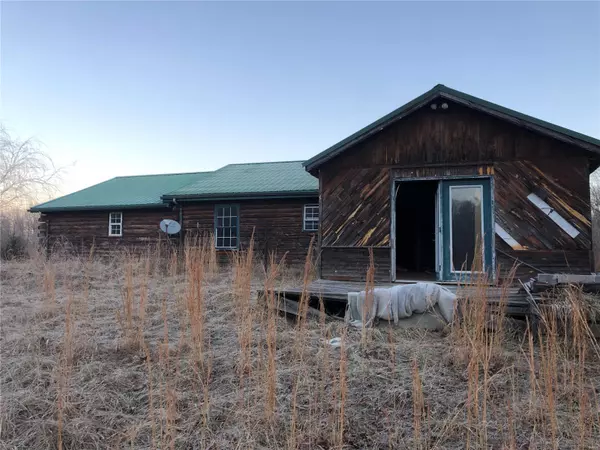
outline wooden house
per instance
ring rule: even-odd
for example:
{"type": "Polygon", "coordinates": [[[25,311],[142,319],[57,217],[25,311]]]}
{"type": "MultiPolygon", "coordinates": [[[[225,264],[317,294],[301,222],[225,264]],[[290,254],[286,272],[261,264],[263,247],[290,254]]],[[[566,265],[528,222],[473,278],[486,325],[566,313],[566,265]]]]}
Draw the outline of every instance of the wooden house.
{"type": "Polygon", "coordinates": [[[306,169],[319,179],[320,217],[319,241],[321,278],[338,280],[364,280],[369,256],[369,247],[373,249],[377,279],[383,281],[416,280],[456,280],[483,266],[493,276],[503,277],[516,261],[519,265],[517,276],[524,278],[540,273],[590,273],[593,267],[589,176],[600,164],[600,141],[443,86],[437,86],[305,162],[306,169]]]}
{"type": "Polygon", "coordinates": [[[253,232],[258,252],[286,255],[289,263],[303,262],[311,239],[317,236],[319,272],[322,279],[357,281],[364,280],[372,248],[378,281],[427,280],[452,281],[483,269],[499,279],[517,262],[519,278],[527,278],[538,273],[590,273],[593,266],[589,175],[600,165],[600,141],[437,84],[431,90],[305,162],[233,164],[212,172],[130,177],[120,177],[37,206],[30,210],[41,213],[41,230],[50,251],[59,242],[68,242],[75,248],[87,249],[94,243],[98,252],[125,246],[143,246],[163,238],[158,226],[161,219],[168,218],[181,222],[183,238],[213,232],[216,248],[227,252],[245,248],[253,232]]]}
{"type": "Polygon", "coordinates": [[[266,255],[272,252],[280,256],[286,255],[286,259],[290,264],[303,263],[311,239],[316,236],[318,227],[318,181],[304,170],[300,161],[266,163],[232,164],[212,172],[118,177],[85,189],[33,207],[29,211],[40,212],[40,234],[49,252],[60,246],[85,254],[93,245],[96,253],[106,253],[119,248],[144,248],[167,237],[158,226],[162,219],[177,220],[182,226],[181,236],[186,238],[214,234],[217,251],[226,252],[246,248],[253,233],[257,251],[266,255]]]}

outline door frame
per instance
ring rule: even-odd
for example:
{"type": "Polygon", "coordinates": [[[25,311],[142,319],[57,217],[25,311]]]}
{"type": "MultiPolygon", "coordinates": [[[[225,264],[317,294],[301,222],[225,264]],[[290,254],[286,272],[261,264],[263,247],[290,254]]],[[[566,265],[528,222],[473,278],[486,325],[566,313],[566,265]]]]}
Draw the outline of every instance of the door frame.
{"type": "MultiPolygon", "coordinates": [[[[403,182],[422,181],[453,181],[487,179],[490,185],[490,205],[489,218],[492,224],[491,249],[491,264],[492,270],[489,275],[490,281],[495,281],[496,275],[496,260],[495,237],[494,227],[495,221],[495,181],[493,175],[453,175],[449,176],[400,177],[392,177],[390,185],[390,212],[391,216],[390,225],[390,250],[391,266],[390,281],[396,283],[396,204],[398,189],[398,185],[403,182]]],[[[439,228],[436,233],[436,263],[443,263],[443,254],[438,254],[442,249],[442,243],[439,236],[443,236],[443,212],[441,206],[441,191],[440,187],[441,183],[438,183],[438,192],[436,195],[436,222],[439,228]]],[[[436,277],[443,276],[443,268],[436,267],[436,277]]],[[[436,279],[437,282],[449,280],[436,279]]],[[[457,281],[449,281],[452,283],[457,283],[457,281]]]]}
{"type": "Polygon", "coordinates": [[[445,180],[441,184],[443,197],[448,201],[443,204],[443,209],[440,219],[448,227],[443,232],[443,252],[442,279],[450,281],[467,281],[471,279],[471,274],[489,273],[492,278],[495,270],[493,253],[495,236],[494,227],[494,216],[491,210],[492,187],[490,180],[484,180],[480,179],[460,180],[445,180]],[[453,189],[465,188],[463,187],[476,187],[481,189],[481,199],[482,203],[481,212],[481,228],[483,237],[481,251],[482,262],[483,266],[482,271],[467,270],[465,271],[458,269],[452,270],[453,261],[452,210],[452,201],[451,201],[453,189]]]}

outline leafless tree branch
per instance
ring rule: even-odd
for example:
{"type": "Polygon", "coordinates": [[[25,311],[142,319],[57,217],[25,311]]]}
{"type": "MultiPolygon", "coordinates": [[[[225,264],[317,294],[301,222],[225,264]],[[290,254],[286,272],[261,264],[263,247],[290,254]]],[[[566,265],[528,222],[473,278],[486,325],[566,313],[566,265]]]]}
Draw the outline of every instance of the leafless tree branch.
{"type": "Polygon", "coordinates": [[[5,211],[10,208],[25,207],[39,200],[40,196],[52,196],[56,191],[63,169],[55,166],[51,158],[41,149],[39,144],[31,139],[23,141],[12,138],[4,126],[0,125],[0,209],[5,211]]]}

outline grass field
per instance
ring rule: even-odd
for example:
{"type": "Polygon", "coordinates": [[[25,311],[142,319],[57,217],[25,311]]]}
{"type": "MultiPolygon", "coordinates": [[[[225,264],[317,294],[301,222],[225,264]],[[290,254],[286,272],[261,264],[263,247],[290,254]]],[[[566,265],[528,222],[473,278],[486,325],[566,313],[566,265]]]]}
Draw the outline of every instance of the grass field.
{"type": "Polygon", "coordinates": [[[574,288],[562,294],[569,318],[558,320],[554,311],[546,313],[544,333],[533,337],[524,324],[495,315],[492,328],[482,297],[467,302],[464,320],[442,332],[397,329],[385,323],[363,333],[327,318],[292,321],[275,313],[275,298],[256,299],[256,290],[300,280],[308,281],[313,275],[310,265],[295,272],[274,263],[265,268],[251,253],[235,257],[230,267],[217,268],[214,250],[201,246],[187,249],[179,264],[176,258],[158,260],[151,252],[142,256],[116,256],[111,259],[60,257],[1,263],[1,394],[0,445],[4,448],[42,449],[53,448],[160,448],[263,449],[298,448],[423,449],[482,448],[598,449],[600,441],[600,352],[586,325],[584,296],[574,288]],[[341,336],[342,346],[334,349],[327,340],[341,336]]]}

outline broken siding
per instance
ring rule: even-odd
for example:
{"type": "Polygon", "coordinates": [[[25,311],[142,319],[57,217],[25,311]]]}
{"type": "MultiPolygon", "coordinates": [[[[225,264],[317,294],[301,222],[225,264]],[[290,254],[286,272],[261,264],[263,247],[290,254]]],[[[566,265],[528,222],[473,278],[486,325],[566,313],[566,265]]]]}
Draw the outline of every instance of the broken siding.
{"type": "MultiPolygon", "coordinates": [[[[390,247],[391,202],[392,180],[399,178],[441,178],[445,177],[492,176],[494,189],[495,219],[527,251],[511,249],[498,235],[495,240],[497,263],[504,274],[518,255],[522,256],[522,276],[528,275],[532,269],[524,264],[537,262],[537,268],[546,271],[589,271],[591,243],[588,154],[579,148],[550,138],[448,101],[449,109],[432,111],[428,106],[389,126],[319,167],[321,184],[322,242],[321,274],[324,278],[342,275],[351,279],[351,268],[355,267],[354,279],[363,279],[364,259],[359,257],[364,246],[390,247]],[[526,198],[535,188],[547,192],[546,201],[580,232],[574,240],[526,198]],[[363,263],[352,263],[356,258],[363,263]]],[[[379,252],[379,274],[390,270],[391,253],[379,252]]]]}
{"type": "Polygon", "coordinates": [[[580,158],[554,160],[552,164],[527,161],[520,161],[495,163],[495,209],[496,221],[503,228],[520,244],[530,250],[591,250],[591,213],[589,187],[587,183],[579,181],[588,179],[587,170],[587,160],[580,158]],[[574,239],[547,215],[527,198],[534,192],[580,233],[574,239]]]}
{"type": "Polygon", "coordinates": [[[322,176],[323,183],[321,187],[322,211],[321,223],[322,247],[385,247],[390,245],[390,185],[389,170],[375,168],[373,169],[351,169],[330,175],[325,171],[322,176]]]}
{"type": "Polygon", "coordinates": [[[516,261],[519,265],[517,278],[530,278],[541,272],[552,273],[590,273],[592,266],[591,252],[592,246],[591,213],[589,187],[588,160],[580,157],[570,158],[563,157],[549,160],[499,162],[495,164],[495,220],[515,240],[524,248],[520,250],[511,248],[497,235],[496,240],[496,257],[500,273],[505,274],[516,261]],[[538,207],[527,198],[532,192],[540,197],[563,218],[578,231],[577,235],[573,238],[538,207]]]}

